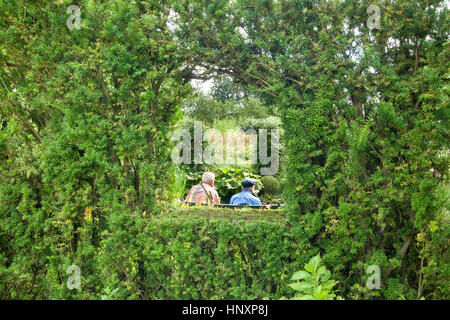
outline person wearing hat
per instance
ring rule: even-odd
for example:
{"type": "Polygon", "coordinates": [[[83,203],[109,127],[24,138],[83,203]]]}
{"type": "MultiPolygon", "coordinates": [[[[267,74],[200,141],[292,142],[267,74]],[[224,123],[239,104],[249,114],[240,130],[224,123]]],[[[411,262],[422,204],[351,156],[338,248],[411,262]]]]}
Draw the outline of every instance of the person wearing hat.
{"type": "Polygon", "coordinates": [[[235,205],[262,205],[262,204],[259,198],[253,195],[255,183],[253,179],[247,178],[241,182],[242,190],[243,191],[239,193],[232,196],[230,200],[230,204],[235,205]]]}

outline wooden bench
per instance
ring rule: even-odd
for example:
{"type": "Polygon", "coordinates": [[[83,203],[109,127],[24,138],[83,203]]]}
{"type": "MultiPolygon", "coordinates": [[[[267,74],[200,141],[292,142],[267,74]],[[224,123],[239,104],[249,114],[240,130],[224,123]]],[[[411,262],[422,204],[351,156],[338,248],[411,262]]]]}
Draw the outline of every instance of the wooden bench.
{"type": "Polygon", "coordinates": [[[193,202],[183,201],[184,204],[190,206],[212,206],[222,208],[230,208],[237,209],[242,208],[263,209],[277,209],[285,205],[283,204],[276,204],[256,205],[242,205],[222,204],[213,204],[201,203],[193,202]]]}

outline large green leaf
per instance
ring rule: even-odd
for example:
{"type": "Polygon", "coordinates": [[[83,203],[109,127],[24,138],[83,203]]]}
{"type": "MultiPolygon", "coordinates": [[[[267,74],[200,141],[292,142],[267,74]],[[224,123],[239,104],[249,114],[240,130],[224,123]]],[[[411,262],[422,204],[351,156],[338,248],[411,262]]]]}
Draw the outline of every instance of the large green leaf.
{"type": "Polygon", "coordinates": [[[304,282],[299,282],[295,283],[288,284],[288,286],[289,286],[295,290],[298,291],[302,291],[304,290],[312,287],[312,285],[304,282]]]}
{"type": "Polygon", "coordinates": [[[305,271],[298,271],[296,272],[295,272],[291,279],[292,280],[299,280],[304,279],[308,277],[311,277],[310,273],[309,273],[305,271]]]}

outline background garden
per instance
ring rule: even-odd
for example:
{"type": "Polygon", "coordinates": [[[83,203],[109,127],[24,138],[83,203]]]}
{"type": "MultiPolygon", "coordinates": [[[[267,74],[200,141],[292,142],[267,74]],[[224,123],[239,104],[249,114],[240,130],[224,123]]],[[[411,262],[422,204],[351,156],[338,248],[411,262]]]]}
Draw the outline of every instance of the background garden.
{"type": "Polygon", "coordinates": [[[345,299],[449,299],[450,266],[448,197],[449,85],[449,15],[445,1],[267,0],[114,0],[48,1],[0,0],[0,299],[289,299],[297,292],[311,288],[310,278],[298,269],[320,274],[324,282],[313,298],[334,298],[333,292],[345,299]],[[260,211],[181,207],[177,202],[206,168],[217,173],[217,187],[224,200],[236,190],[241,177],[258,175],[258,165],[246,167],[191,165],[175,165],[171,160],[173,130],[192,127],[193,121],[202,121],[203,126],[223,130],[234,128],[279,128],[281,133],[280,171],[273,177],[261,177],[259,187],[263,201],[286,202],[285,209],[260,211]],[[74,264],[81,268],[81,289],[69,290],[67,268],[74,264]],[[367,267],[377,265],[381,272],[381,289],[367,288],[367,267]],[[374,4],[380,7],[380,28],[368,28],[368,7],[374,4]],[[209,93],[197,89],[212,78],[214,82],[209,93]],[[70,5],[80,7],[80,24],[73,16],[70,5]],[[317,254],[331,274],[318,266],[317,254]],[[291,276],[304,282],[289,286],[291,276]]]}

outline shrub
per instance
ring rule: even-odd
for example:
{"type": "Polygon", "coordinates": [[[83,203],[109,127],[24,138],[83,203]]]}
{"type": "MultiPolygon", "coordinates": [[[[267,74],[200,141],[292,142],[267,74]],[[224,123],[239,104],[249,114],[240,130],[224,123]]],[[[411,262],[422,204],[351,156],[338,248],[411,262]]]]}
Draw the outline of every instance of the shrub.
{"type": "MultiPolygon", "coordinates": [[[[448,182],[449,157],[448,148],[449,127],[444,110],[448,110],[450,53],[448,41],[448,9],[443,0],[430,2],[401,0],[382,3],[381,12],[381,29],[375,30],[367,29],[367,9],[369,1],[304,2],[308,9],[298,10],[298,1],[268,1],[262,6],[249,7],[222,2],[221,13],[211,12],[208,5],[199,5],[196,12],[186,12],[181,5],[176,9],[181,17],[185,46],[197,45],[193,58],[233,76],[234,82],[252,85],[280,108],[284,131],[287,185],[286,192],[288,214],[293,223],[303,224],[310,242],[324,251],[323,260],[334,268],[333,273],[341,287],[358,284],[364,276],[364,267],[377,260],[381,262],[382,285],[389,286],[389,298],[399,294],[409,297],[411,288],[417,292],[417,296],[449,298],[442,280],[448,277],[449,263],[441,258],[448,255],[445,237],[450,224],[439,217],[446,203],[440,199],[441,185],[448,182]],[[215,33],[198,35],[197,29],[224,30],[223,11],[242,18],[238,23],[253,26],[250,36],[237,38],[231,33],[222,32],[219,42],[215,33]],[[434,231],[437,221],[443,221],[443,230],[434,231]],[[254,24],[255,15],[266,23],[254,24]],[[255,44],[265,44],[258,53],[255,44]],[[291,37],[293,27],[299,37],[291,37]],[[294,25],[277,21],[296,21],[294,25]],[[420,234],[423,242],[416,241],[420,234]]],[[[229,28],[238,27],[234,22],[224,23],[229,28]]]]}
{"type": "MultiPolygon", "coordinates": [[[[289,294],[287,286],[288,276],[305,263],[314,250],[301,240],[304,236],[302,230],[288,223],[283,212],[278,210],[240,210],[205,208],[167,208],[168,212],[148,218],[136,213],[132,214],[119,210],[110,212],[105,221],[88,223],[83,228],[76,251],[72,252],[50,248],[46,250],[39,270],[32,268],[28,271],[23,267],[20,273],[11,267],[29,261],[34,263],[33,253],[19,252],[8,256],[10,263],[0,269],[3,285],[0,289],[0,296],[4,299],[18,297],[22,299],[179,299],[261,299],[265,297],[276,299],[289,294]],[[71,263],[81,267],[81,290],[68,290],[66,269],[71,263]],[[95,229],[99,230],[98,241],[94,242],[92,236],[95,229]]],[[[65,242],[58,244],[61,248],[71,243],[68,237],[65,242]]]]}
{"type": "MultiPolygon", "coordinates": [[[[1,43],[10,48],[5,58],[14,65],[19,61],[22,66],[14,71],[2,69],[0,77],[8,82],[0,89],[0,262],[0,297],[25,299],[78,297],[82,298],[101,297],[104,280],[102,273],[112,269],[115,258],[124,268],[124,273],[114,274],[126,286],[137,287],[133,266],[138,249],[134,236],[140,234],[144,219],[138,219],[142,211],[155,214],[163,201],[170,200],[167,184],[171,177],[170,146],[170,133],[181,114],[179,104],[191,88],[180,75],[183,65],[176,41],[165,22],[170,10],[156,10],[152,4],[118,0],[110,2],[81,1],[83,27],[72,32],[64,25],[67,3],[31,2],[25,8],[1,1],[0,24],[15,32],[7,33],[0,27],[1,43]],[[73,263],[82,266],[84,289],[79,293],[68,291],[65,285],[66,268],[73,263]],[[17,21],[18,16],[25,17],[21,23],[17,21]],[[103,251],[104,246],[112,250],[103,251]]],[[[105,283],[105,289],[117,287],[105,283]]]]}
{"type": "Polygon", "coordinates": [[[280,184],[277,178],[276,178],[272,176],[264,176],[260,178],[260,180],[263,186],[263,192],[266,194],[276,195],[279,193],[280,189],[280,184]]]}
{"type": "Polygon", "coordinates": [[[307,249],[300,240],[301,234],[298,229],[292,228],[287,224],[283,214],[278,211],[224,210],[188,209],[172,214],[158,216],[152,219],[148,232],[153,240],[146,243],[142,249],[144,257],[144,269],[148,272],[146,285],[150,294],[149,298],[166,299],[261,299],[267,296],[276,299],[287,294],[286,285],[289,273],[304,262],[305,253],[307,249]]]}
{"type": "MultiPolygon", "coordinates": [[[[297,292],[293,299],[306,300],[333,300],[337,297],[333,291],[333,287],[338,283],[331,279],[331,273],[322,265],[320,255],[316,255],[305,265],[304,270],[295,272],[291,279],[297,281],[288,285],[297,292]]],[[[342,299],[340,296],[336,298],[342,299]]]]}

